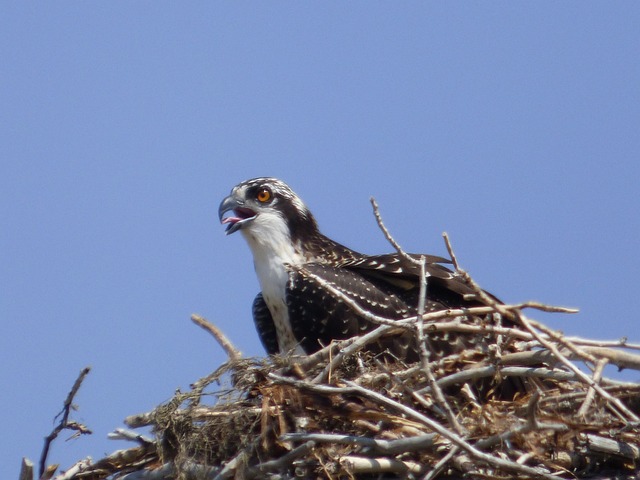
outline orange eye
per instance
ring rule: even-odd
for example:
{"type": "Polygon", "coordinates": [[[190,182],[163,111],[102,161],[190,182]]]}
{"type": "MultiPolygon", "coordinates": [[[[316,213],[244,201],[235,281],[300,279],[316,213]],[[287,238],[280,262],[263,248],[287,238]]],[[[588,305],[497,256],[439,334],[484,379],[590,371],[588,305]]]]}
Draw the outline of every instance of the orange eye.
{"type": "Polygon", "coordinates": [[[266,188],[263,188],[258,191],[256,198],[259,202],[264,203],[265,203],[271,200],[272,196],[272,194],[270,190],[266,188]]]}

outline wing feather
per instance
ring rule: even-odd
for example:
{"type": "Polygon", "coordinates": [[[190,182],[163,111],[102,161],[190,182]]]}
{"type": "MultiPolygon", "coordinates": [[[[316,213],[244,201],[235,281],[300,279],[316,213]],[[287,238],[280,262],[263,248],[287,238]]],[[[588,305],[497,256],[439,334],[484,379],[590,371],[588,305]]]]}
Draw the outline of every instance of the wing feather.
{"type": "Polygon", "coordinates": [[[273,355],[279,353],[279,347],[276,329],[272,316],[263,298],[262,293],[258,293],[253,302],[252,309],[254,322],[262,344],[268,354],[273,355]]]}

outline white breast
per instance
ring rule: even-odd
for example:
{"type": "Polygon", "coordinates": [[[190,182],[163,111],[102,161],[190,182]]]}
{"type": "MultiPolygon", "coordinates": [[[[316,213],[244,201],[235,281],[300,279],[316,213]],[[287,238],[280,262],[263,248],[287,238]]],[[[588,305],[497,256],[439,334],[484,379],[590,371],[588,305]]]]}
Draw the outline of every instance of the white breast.
{"type": "Polygon", "coordinates": [[[262,213],[254,220],[249,227],[241,230],[253,253],[255,270],[260,284],[263,297],[272,316],[276,329],[278,340],[279,349],[281,353],[305,354],[293,334],[285,301],[287,284],[289,280],[289,274],[284,264],[301,264],[303,259],[296,251],[291,241],[289,231],[284,221],[279,215],[262,213]]]}

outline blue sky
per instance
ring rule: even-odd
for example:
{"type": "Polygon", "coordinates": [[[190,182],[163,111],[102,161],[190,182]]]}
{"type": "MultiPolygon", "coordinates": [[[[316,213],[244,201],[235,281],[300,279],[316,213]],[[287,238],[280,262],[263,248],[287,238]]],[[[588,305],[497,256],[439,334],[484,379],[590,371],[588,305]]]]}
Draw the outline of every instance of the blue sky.
{"type": "Polygon", "coordinates": [[[355,249],[375,254],[390,250],[371,214],[369,196],[376,196],[389,229],[408,251],[445,254],[441,233],[449,232],[461,264],[487,289],[507,301],[537,300],[581,308],[575,316],[534,316],[561,330],[590,337],[640,339],[633,303],[637,298],[640,184],[640,5],[636,2],[203,2],[3,2],[0,17],[0,210],[3,226],[0,232],[0,381],[3,392],[2,424],[9,433],[0,464],[0,478],[16,478],[22,455],[36,460],[68,390],[83,366],[94,367],[76,399],[79,409],[73,416],[92,428],[94,435],[55,444],[48,458],[65,468],[89,454],[95,458],[127,445],[105,439],[126,415],[149,410],[219,365],[225,358],[218,345],[188,319],[197,311],[220,326],[246,355],[263,355],[250,318],[250,304],[258,288],[247,246],[239,235],[226,237],[217,221],[217,204],[238,181],[257,176],[277,176],[288,182],[310,206],[325,233],[355,249]]]}

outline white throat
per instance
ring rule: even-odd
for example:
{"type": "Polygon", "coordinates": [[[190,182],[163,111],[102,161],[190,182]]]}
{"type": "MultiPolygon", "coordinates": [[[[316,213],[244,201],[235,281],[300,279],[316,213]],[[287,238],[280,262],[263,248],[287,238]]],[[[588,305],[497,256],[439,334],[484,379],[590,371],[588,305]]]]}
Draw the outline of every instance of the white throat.
{"type": "Polygon", "coordinates": [[[286,288],[289,281],[289,273],[284,264],[300,265],[304,262],[304,258],[292,243],[289,230],[283,218],[275,213],[260,213],[251,223],[245,226],[241,231],[253,254],[255,270],[259,281],[263,297],[272,316],[276,329],[280,353],[286,353],[305,354],[295,338],[292,331],[286,304],[286,288]]]}

